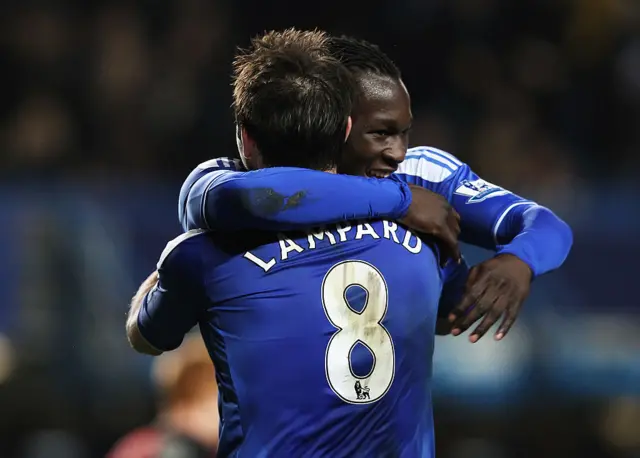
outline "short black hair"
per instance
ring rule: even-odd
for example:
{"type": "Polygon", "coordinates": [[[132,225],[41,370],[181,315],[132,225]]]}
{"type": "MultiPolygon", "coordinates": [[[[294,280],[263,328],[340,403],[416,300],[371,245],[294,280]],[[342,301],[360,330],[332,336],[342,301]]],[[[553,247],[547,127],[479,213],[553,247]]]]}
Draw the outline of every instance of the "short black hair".
{"type": "Polygon", "coordinates": [[[396,79],[401,79],[401,72],[394,62],[376,45],[369,42],[352,37],[346,36],[331,37],[328,44],[331,55],[338,59],[348,70],[355,74],[367,72],[396,79]]]}
{"type": "Polygon", "coordinates": [[[234,60],[233,105],[237,122],[256,143],[266,166],[292,166],[324,170],[336,166],[344,143],[348,117],[351,111],[353,90],[352,75],[336,58],[330,55],[327,46],[328,35],[320,31],[300,31],[293,28],[282,31],[271,31],[253,39],[248,49],[239,51],[234,60]]]}

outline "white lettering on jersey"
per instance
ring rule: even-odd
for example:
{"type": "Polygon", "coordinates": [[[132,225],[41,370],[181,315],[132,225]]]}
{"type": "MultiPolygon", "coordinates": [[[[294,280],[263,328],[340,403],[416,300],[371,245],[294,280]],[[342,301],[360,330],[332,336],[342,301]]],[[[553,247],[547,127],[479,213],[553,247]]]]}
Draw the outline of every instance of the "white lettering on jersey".
{"type": "Polygon", "coordinates": [[[325,235],[326,235],[331,245],[333,245],[337,242],[334,236],[331,232],[321,229],[317,230],[309,233],[308,238],[309,249],[316,249],[316,244],[315,239],[320,241],[324,240],[325,235]]]}
{"type": "Polygon", "coordinates": [[[496,185],[478,178],[477,180],[465,180],[461,181],[458,187],[453,193],[467,197],[468,197],[467,202],[469,204],[478,203],[490,198],[506,195],[510,193],[510,192],[496,185]]]}
{"type": "Polygon", "coordinates": [[[421,239],[415,236],[409,231],[406,231],[404,239],[402,244],[410,253],[416,254],[421,251],[422,245],[421,239]],[[411,247],[411,240],[413,237],[415,240],[415,245],[411,247]]]}
{"type": "Polygon", "coordinates": [[[336,231],[338,232],[339,236],[340,242],[344,242],[347,240],[346,235],[352,228],[350,225],[342,224],[338,224],[337,227],[336,231]]]}
{"type": "Polygon", "coordinates": [[[375,239],[379,239],[379,236],[375,231],[372,226],[368,223],[362,223],[357,226],[357,230],[355,238],[356,240],[360,240],[365,235],[369,235],[375,239]]]}
{"type": "Polygon", "coordinates": [[[372,265],[363,261],[350,260],[341,262],[333,266],[326,274],[322,284],[322,303],[327,319],[337,329],[327,344],[325,358],[325,373],[330,389],[343,401],[350,404],[370,404],[382,398],[389,390],[393,382],[395,374],[395,352],[392,337],[382,323],[387,313],[389,292],[386,281],[380,271],[372,265]],[[355,375],[352,366],[352,351],[359,342],[373,355],[373,366],[368,374],[363,377],[355,375]],[[366,291],[366,302],[361,311],[357,312],[352,309],[346,298],[346,292],[352,285],[357,285],[366,291]]]}
{"type": "Polygon", "coordinates": [[[280,238],[279,242],[281,253],[281,260],[287,260],[289,252],[295,251],[299,253],[305,250],[300,246],[291,240],[280,234],[279,233],[279,238],[280,238]]]}
{"type": "Polygon", "coordinates": [[[423,245],[421,239],[408,230],[399,228],[395,222],[383,221],[383,235],[378,234],[371,224],[363,222],[353,226],[336,224],[334,228],[329,230],[323,229],[318,229],[307,234],[306,243],[304,238],[294,241],[282,234],[278,234],[279,240],[280,254],[279,259],[273,258],[266,260],[250,252],[244,253],[244,258],[260,267],[264,272],[268,272],[277,262],[288,260],[297,253],[301,253],[308,250],[313,250],[345,242],[372,239],[376,240],[382,237],[404,247],[409,253],[416,254],[421,253],[423,245]],[[397,230],[404,230],[405,234],[397,234],[397,230]]]}
{"type": "Polygon", "coordinates": [[[400,243],[397,237],[396,232],[398,228],[397,224],[394,222],[390,222],[385,220],[383,223],[384,234],[384,238],[391,240],[392,239],[395,243],[399,244],[400,243]]]}
{"type": "Polygon", "coordinates": [[[276,263],[275,257],[266,262],[259,258],[251,252],[246,252],[243,257],[254,263],[260,267],[267,273],[276,263]]]}

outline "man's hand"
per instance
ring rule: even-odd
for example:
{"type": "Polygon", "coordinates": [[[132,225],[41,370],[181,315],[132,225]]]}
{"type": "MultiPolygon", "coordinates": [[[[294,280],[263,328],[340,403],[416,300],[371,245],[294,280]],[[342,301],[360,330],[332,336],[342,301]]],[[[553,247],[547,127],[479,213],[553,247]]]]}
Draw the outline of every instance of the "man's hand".
{"type": "Polygon", "coordinates": [[[504,253],[475,266],[470,270],[463,297],[458,305],[454,308],[449,316],[449,320],[452,324],[452,334],[456,336],[467,330],[471,325],[484,316],[484,318],[470,336],[470,342],[475,343],[490,329],[503,314],[505,315],[501,325],[495,335],[495,340],[501,340],[511,328],[517,317],[522,305],[529,293],[532,273],[528,265],[515,256],[504,253]]]}
{"type": "Polygon", "coordinates": [[[140,332],[137,321],[145,296],[158,284],[158,272],[155,271],[142,283],[132,300],[126,322],[126,331],[127,337],[132,348],[140,353],[156,356],[163,352],[150,345],[140,332]]]}
{"type": "Polygon", "coordinates": [[[418,186],[409,185],[412,193],[412,201],[407,213],[399,222],[420,233],[434,237],[440,249],[442,266],[450,259],[458,263],[461,257],[458,242],[460,216],[444,197],[418,186]]]}

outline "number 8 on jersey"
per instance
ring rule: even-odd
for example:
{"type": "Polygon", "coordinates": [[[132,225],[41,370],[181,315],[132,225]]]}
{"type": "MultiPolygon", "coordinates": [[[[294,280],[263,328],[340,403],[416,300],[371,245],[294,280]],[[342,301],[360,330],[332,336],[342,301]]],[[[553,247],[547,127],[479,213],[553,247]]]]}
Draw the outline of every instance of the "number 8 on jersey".
{"type": "Polygon", "coordinates": [[[381,323],[386,314],[388,306],[388,293],[386,281],[380,272],[372,265],[363,261],[343,261],[333,266],[325,276],[322,286],[322,299],[324,310],[328,319],[337,330],[332,336],[326,348],[325,364],[326,376],[330,387],[343,401],[355,404],[365,404],[375,402],[385,395],[393,382],[395,370],[395,353],[392,339],[389,333],[381,323]],[[373,354],[373,365],[371,371],[365,377],[359,377],[354,374],[351,364],[351,353],[358,343],[363,345],[373,354]],[[358,286],[366,290],[366,301],[361,312],[357,312],[350,307],[346,298],[346,290],[351,286],[358,286]]]}

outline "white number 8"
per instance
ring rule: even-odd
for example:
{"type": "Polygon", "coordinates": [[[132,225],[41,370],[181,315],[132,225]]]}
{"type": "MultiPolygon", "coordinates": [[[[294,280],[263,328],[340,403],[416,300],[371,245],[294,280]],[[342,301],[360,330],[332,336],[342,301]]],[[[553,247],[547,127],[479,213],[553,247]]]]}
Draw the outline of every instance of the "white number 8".
{"type": "Polygon", "coordinates": [[[330,387],[343,401],[355,404],[373,403],[385,395],[393,383],[395,371],[395,353],[392,339],[389,333],[381,323],[386,314],[388,306],[388,293],[386,281],[380,272],[373,266],[363,261],[344,261],[333,266],[325,276],[322,286],[322,302],[327,318],[337,330],[331,338],[326,348],[325,365],[326,376],[330,387]],[[373,356],[373,366],[369,374],[363,377],[355,376],[351,366],[351,353],[358,342],[369,348],[373,356]],[[354,311],[349,305],[346,298],[347,287],[356,285],[362,287],[366,292],[366,301],[361,312],[354,311]]]}

